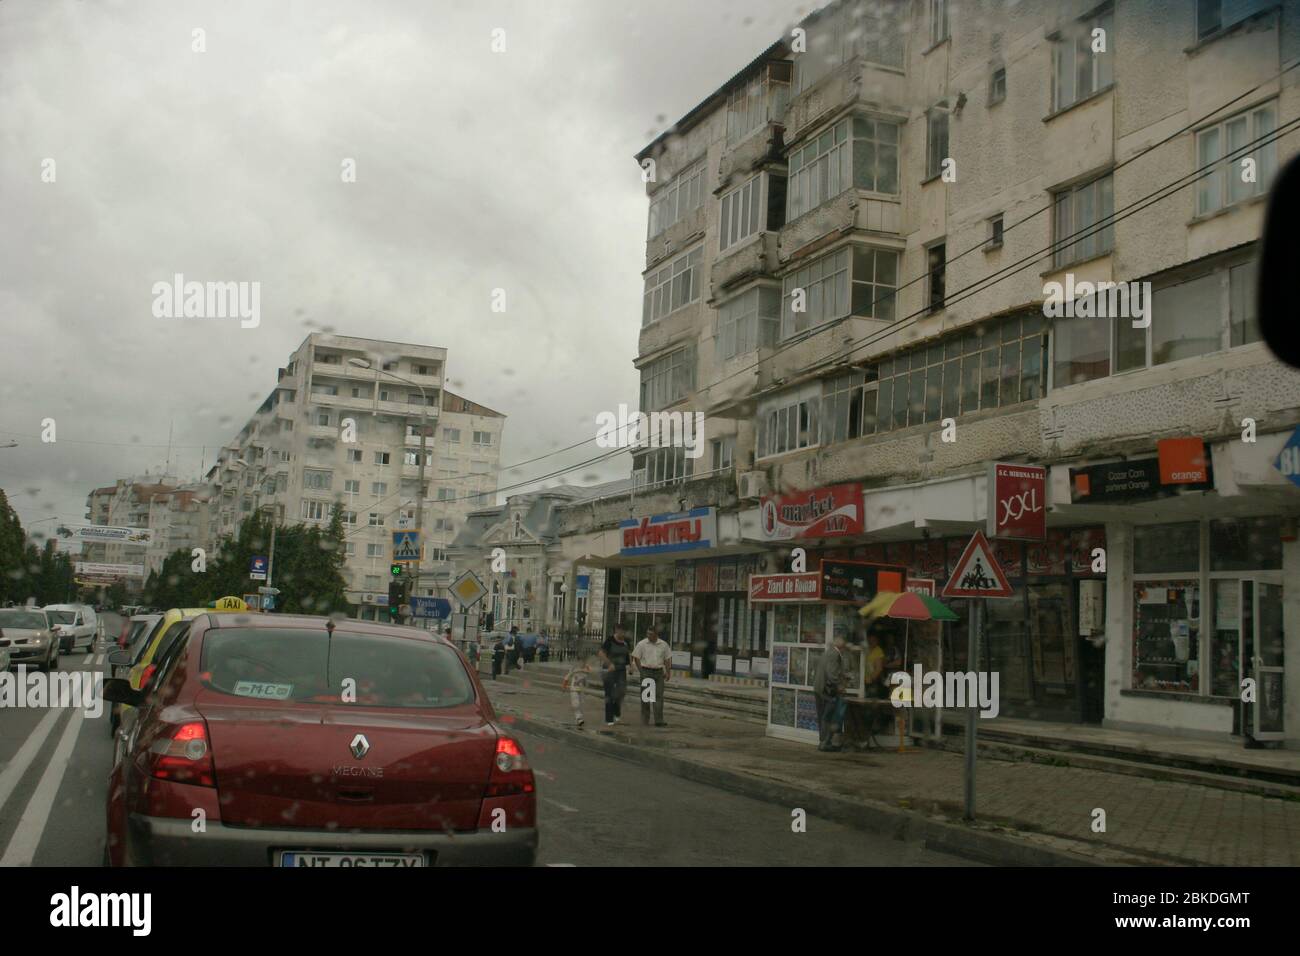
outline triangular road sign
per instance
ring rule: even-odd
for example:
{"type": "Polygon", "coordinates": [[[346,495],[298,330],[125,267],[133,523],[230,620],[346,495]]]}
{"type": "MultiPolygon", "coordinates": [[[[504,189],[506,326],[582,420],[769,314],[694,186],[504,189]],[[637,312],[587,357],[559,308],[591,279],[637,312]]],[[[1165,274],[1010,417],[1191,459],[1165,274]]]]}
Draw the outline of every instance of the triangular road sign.
{"type": "Polygon", "coordinates": [[[393,549],[392,560],[396,562],[413,562],[420,560],[420,551],[419,534],[414,531],[393,532],[393,549]]]}
{"type": "Polygon", "coordinates": [[[948,598],[1006,598],[1012,596],[1012,590],[1002,569],[996,558],[986,537],[982,532],[976,531],[958,561],[952,575],[943,589],[942,596],[948,598]]]}

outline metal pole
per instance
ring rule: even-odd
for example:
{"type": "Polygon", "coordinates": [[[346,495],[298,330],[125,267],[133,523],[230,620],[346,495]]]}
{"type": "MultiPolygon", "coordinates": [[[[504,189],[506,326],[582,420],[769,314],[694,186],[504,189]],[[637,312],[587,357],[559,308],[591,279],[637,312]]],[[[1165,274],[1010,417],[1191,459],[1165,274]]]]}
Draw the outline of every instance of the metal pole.
{"type": "MultiPolygon", "coordinates": [[[[978,710],[975,702],[967,701],[966,714],[964,795],[965,801],[964,820],[974,821],[975,805],[976,747],[978,710]]],[[[969,599],[970,621],[968,637],[968,670],[977,673],[978,652],[982,605],[979,599],[969,599]]]]}
{"type": "Polygon", "coordinates": [[[426,463],[427,421],[427,397],[422,386],[418,386],[422,395],[421,432],[417,484],[417,506],[416,521],[417,543],[419,554],[416,562],[412,588],[412,597],[418,594],[421,567],[425,546],[422,532],[424,503],[425,496],[424,481],[426,463]]]}

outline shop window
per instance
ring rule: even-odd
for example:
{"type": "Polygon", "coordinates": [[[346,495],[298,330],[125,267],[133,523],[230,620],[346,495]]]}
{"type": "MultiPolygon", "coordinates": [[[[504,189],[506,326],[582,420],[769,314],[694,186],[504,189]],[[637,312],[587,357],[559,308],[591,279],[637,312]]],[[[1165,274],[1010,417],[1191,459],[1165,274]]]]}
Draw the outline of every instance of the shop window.
{"type": "Polygon", "coordinates": [[[1221,280],[1219,274],[1209,273],[1179,284],[1154,291],[1151,307],[1151,353],[1153,366],[1219,350],[1221,346],[1221,308],[1219,298],[1221,280]]]}
{"type": "Polygon", "coordinates": [[[1141,574],[1167,573],[1172,572],[1192,574],[1198,574],[1200,566],[1199,552],[1199,522],[1191,522],[1134,527],[1134,573],[1141,574]]]}
{"type": "Polygon", "coordinates": [[[1134,637],[1132,685],[1134,689],[1159,690],[1197,694],[1199,686],[1199,651],[1200,587],[1195,580],[1138,581],[1134,586],[1134,637]]]}
{"type": "Polygon", "coordinates": [[[1235,578],[1217,579],[1211,582],[1211,632],[1210,655],[1211,680],[1209,691],[1212,696],[1236,697],[1240,694],[1241,608],[1241,581],[1235,578]]]}
{"type": "Polygon", "coordinates": [[[1237,571],[1280,570],[1282,566],[1282,545],[1277,520],[1269,518],[1210,520],[1209,550],[1210,554],[1210,570],[1214,572],[1237,571]]]}

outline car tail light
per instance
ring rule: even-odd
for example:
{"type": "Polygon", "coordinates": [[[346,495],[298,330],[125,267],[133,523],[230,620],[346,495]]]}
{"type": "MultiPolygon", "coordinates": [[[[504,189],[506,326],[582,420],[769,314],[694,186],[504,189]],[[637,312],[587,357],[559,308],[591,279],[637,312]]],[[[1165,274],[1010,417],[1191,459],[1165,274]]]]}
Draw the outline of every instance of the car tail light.
{"type": "Polygon", "coordinates": [[[187,722],[176,726],[171,730],[170,735],[164,734],[154,741],[148,749],[149,775],[157,779],[202,786],[215,787],[215,768],[205,723],[200,720],[187,722]]]}
{"type": "Polygon", "coordinates": [[[149,684],[157,669],[156,665],[151,663],[145,667],[141,675],[139,690],[144,690],[148,688],[149,684]]]}
{"type": "Polygon", "coordinates": [[[485,797],[496,797],[517,794],[533,793],[535,787],[534,777],[522,748],[516,740],[502,735],[497,741],[494,758],[485,797]]]}

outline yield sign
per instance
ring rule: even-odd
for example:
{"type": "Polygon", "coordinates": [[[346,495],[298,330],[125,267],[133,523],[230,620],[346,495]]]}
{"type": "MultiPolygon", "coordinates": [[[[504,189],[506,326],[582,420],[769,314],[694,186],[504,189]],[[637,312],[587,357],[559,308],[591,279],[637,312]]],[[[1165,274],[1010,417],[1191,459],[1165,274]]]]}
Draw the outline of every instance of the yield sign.
{"type": "Polygon", "coordinates": [[[1001,567],[995,558],[988,540],[982,532],[976,531],[957,563],[952,575],[943,590],[942,595],[947,598],[1006,598],[1012,596],[1012,590],[1001,567]]]}

